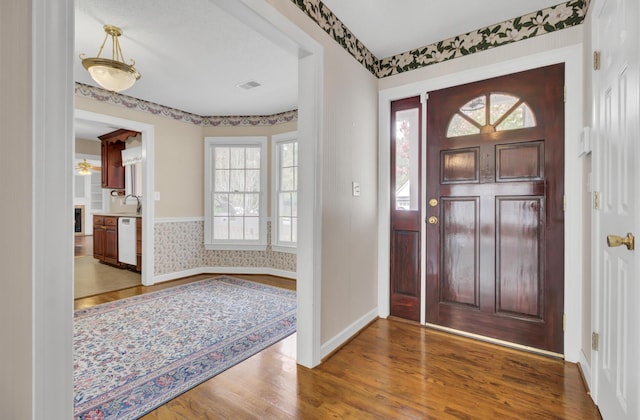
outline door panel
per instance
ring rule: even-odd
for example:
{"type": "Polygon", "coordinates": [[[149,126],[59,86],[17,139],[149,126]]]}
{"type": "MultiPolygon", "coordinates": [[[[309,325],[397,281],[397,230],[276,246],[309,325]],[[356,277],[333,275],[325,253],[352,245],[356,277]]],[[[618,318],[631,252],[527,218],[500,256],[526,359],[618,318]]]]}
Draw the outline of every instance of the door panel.
{"type": "Polygon", "coordinates": [[[557,353],[563,353],[564,233],[563,196],[564,170],[564,65],[560,64],[460,86],[430,92],[427,107],[427,200],[436,199],[440,205],[427,208],[426,218],[438,217],[438,223],[428,224],[426,240],[427,279],[426,302],[427,322],[459,330],[557,353]]]}
{"type": "Polygon", "coordinates": [[[497,271],[496,275],[497,297],[496,313],[506,315],[515,314],[519,316],[536,318],[542,320],[542,278],[539,268],[543,266],[540,250],[544,243],[541,228],[542,216],[541,212],[543,197],[498,197],[497,202],[496,249],[500,251],[497,257],[497,271]]]}
{"type": "Polygon", "coordinates": [[[443,302],[462,304],[474,307],[479,307],[479,275],[478,270],[479,266],[477,258],[479,251],[479,219],[479,197],[461,197],[456,199],[446,198],[441,201],[442,210],[443,252],[442,270],[443,276],[442,283],[441,298],[443,302]]]}
{"type": "Polygon", "coordinates": [[[593,161],[595,178],[601,199],[595,212],[594,239],[595,258],[594,267],[595,281],[594,286],[596,330],[600,337],[597,351],[593,352],[595,398],[604,419],[628,420],[640,418],[640,366],[638,362],[640,351],[640,311],[637,306],[640,299],[640,255],[637,249],[628,249],[625,245],[608,247],[608,234],[624,237],[629,233],[638,234],[640,230],[640,194],[637,167],[640,161],[640,43],[639,39],[640,9],[638,1],[607,0],[594,3],[593,21],[594,45],[601,52],[601,69],[594,72],[597,116],[593,161]]]}
{"type": "Polygon", "coordinates": [[[396,101],[391,104],[392,117],[391,130],[391,197],[390,267],[390,315],[416,321],[420,321],[421,289],[420,282],[421,274],[420,269],[421,239],[420,232],[422,225],[420,205],[421,201],[421,119],[422,115],[420,97],[415,97],[396,101]]]}

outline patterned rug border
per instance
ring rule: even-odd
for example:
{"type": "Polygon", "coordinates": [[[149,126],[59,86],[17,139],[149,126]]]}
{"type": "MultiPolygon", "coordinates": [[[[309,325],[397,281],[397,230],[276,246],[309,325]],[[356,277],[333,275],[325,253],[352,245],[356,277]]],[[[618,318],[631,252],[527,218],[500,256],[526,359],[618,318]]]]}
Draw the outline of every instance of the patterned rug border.
{"type": "MultiPolygon", "coordinates": [[[[76,419],[127,419],[136,418],[145,414],[192,388],[226,370],[238,363],[251,357],[295,332],[296,322],[296,309],[294,304],[293,309],[279,315],[265,324],[261,324],[216,344],[215,348],[207,347],[195,353],[167,365],[156,371],[76,406],[74,415],[76,419]]],[[[74,311],[74,319],[80,319],[115,310],[121,310],[140,303],[159,299],[175,293],[203,287],[205,283],[222,282],[230,286],[249,289],[295,301],[297,292],[276,287],[227,276],[219,276],[202,280],[120,300],[101,304],[88,308],[81,309],[74,311]]]]}

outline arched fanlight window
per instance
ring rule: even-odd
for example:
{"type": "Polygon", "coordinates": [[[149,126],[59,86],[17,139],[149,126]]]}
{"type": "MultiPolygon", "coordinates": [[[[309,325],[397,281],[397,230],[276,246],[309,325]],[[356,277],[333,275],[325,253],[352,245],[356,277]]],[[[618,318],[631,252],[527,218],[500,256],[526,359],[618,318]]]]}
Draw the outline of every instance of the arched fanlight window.
{"type": "Polygon", "coordinates": [[[447,129],[447,138],[486,133],[533,127],[537,126],[535,116],[529,105],[521,99],[511,95],[499,93],[491,93],[476,98],[466,103],[452,116],[447,129]]]}

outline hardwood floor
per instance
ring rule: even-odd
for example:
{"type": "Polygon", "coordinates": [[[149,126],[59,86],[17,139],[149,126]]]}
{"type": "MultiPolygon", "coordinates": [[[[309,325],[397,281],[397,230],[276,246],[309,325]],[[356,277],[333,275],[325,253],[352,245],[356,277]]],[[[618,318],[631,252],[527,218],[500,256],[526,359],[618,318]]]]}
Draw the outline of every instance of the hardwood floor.
{"type": "MultiPolygon", "coordinates": [[[[147,419],[320,419],[330,418],[367,419],[371,418],[456,419],[600,419],[599,413],[586,391],[576,365],[557,360],[456,336],[400,321],[379,319],[373,323],[318,367],[310,370],[295,364],[296,339],[293,335],[181,395],[143,417],[147,419]]],[[[75,301],[77,308],[84,307],[210,277],[202,275],[150,287],[142,286],[75,301]]],[[[295,289],[295,282],[268,276],[236,276],[287,287],[295,289]]]]}

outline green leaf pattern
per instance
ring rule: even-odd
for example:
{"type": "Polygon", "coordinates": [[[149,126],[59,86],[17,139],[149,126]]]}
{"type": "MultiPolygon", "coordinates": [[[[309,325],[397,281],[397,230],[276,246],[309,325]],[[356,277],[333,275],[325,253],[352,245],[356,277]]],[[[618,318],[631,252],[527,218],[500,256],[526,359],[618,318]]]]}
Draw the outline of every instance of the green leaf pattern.
{"type": "Polygon", "coordinates": [[[582,24],[586,15],[590,0],[573,0],[484,28],[382,59],[376,58],[333,13],[321,0],[290,0],[295,4],[313,20],[329,35],[375,76],[383,78],[500,46],[582,24]]]}

